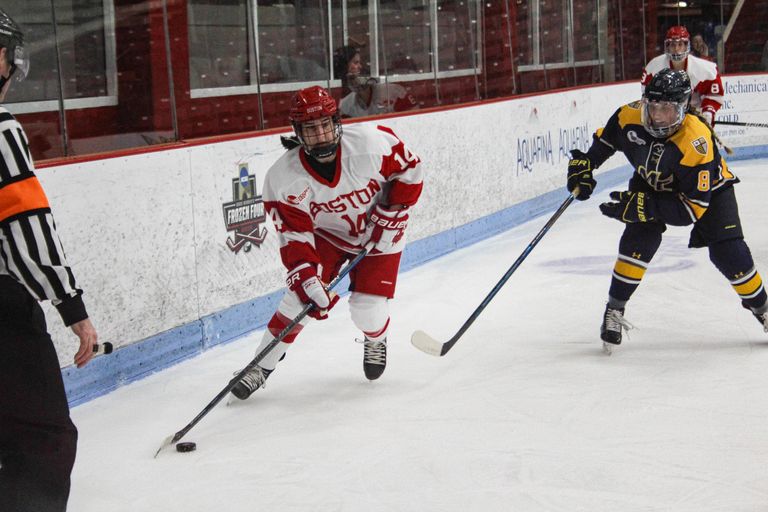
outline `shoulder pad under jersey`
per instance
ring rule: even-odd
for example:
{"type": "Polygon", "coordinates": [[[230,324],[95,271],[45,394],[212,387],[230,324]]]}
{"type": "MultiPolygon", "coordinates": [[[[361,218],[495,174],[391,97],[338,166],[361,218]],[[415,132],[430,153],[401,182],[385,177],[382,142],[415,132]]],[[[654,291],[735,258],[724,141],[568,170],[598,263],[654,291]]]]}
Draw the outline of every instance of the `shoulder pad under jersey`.
{"type": "Polygon", "coordinates": [[[618,114],[618,122],[620,127],[623,128],[628,125],[642,125],[641,112],[642,101],[636,101],[625,105],[620,108],[618,114]]]}
{"type": "Polygon", "coordinates": [[[650,60],[645,67],[645,71],[647,74],[654,75],[663,69],[670,67],[669,60],[665,53],[650,60]]]}
{"type": "Polygon", "coordinates": [[[674,143],[681,152],[681,165],[692,167],[709,163],[714,159],[715,151],[714,143],[711,132],[708,126],[695,116],[687,114],[680,129],[676,133],[669,138],[670,142],[674,143]]]}
{"type": "Polygon", "coordinates": [[[715,80],[719,74],[716,63],[710,61],[692,56],[689,55],[686,70],[691,80],[693,89],[700,82],[710,80],[715,80]]]}

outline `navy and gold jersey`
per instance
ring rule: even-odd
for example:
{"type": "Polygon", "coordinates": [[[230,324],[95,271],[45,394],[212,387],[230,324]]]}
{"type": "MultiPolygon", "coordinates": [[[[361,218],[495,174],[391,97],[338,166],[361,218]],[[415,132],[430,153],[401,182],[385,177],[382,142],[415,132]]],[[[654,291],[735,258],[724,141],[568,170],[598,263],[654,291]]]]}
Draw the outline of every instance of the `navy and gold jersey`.
{"type": "Polygon", "coordinates": [[[646,131],[641,120],[642,102],[638,101],[622,106],[612,115],[605,127],[597,130],[588,154],[596,168],[617,151],[624,153],[636,172],[630,182],[630,189],[637,191],[653,191],[659,216],[664,223],[675,225],[688,225],[699,220],[707,210],[713,192],[725,186],[729,186],[739,180],[730,172],[713,139],[710,129],[696,116],[687,113],[680,128],[669,138],[655,138],[646,131]]]}

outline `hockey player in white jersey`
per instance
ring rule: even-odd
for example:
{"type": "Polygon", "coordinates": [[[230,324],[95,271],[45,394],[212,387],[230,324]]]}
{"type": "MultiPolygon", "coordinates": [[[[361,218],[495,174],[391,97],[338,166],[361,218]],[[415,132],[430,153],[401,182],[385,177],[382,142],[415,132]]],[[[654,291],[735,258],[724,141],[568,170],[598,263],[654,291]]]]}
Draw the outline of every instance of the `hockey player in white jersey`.
{"type": "MultiPolygon", "coordinates": [[[[422,172],[420,161],[388,127],[357,124],[346,126],[343,131],[336,102],[324,88],[316,86],[300,90],[293,98],[289,116],[299,145],[287,151],[267,172],[263,193],[264,205],[278,233],[281,259],[287,270],[287,291],[269,323],[257,353],[269,344],[300,312],[306,304],[315,304],[310,316],[323,320],[339,298],[324,286],[335,277],[345,262],[351,259],[370,242],[374,248],[350,273],[350,311],[353,322],[361,330],[364,349],[363,365],[365,376],[370,380],[378,379],[386,367],[386,347],[389,322],[388,301],[394,294],[410,208],[418,201],[422,188],[422,172]]],[[[253,368],[231,391],[237,398],[245,399],[262,386],[308,320],[304,319],[253,368]]]]}
{"type": "Polygon", "coordinates": [[[682,70],[686,71],[690,79],[693,92],[691,98],[691,106],[700,110],[704,119],[710,126],[714,126],[716,112],[722,107],[724,90],[720,74],[716,64],[708,60],[690,55],[690,35],[685,26],[674,26],[668,29],[665,39],[665,53],[656,57],[649,62],[643,70],[641,82],[643,92],[654,76],[663,69],[682,70]]]}

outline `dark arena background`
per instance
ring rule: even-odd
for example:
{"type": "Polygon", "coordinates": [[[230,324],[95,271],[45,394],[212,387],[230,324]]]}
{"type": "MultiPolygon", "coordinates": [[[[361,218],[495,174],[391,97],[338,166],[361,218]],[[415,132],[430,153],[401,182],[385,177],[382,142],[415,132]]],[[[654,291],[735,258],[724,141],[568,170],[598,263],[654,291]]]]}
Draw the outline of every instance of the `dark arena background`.
{"type": "Polygon", "coordinates": [[[286,126],[286,104],[294,91],[311,83],[321,84],[341,96],[341,83],[332,66],[334,50],[346,44],[360,48],[365,74],[404,86],[419,110],[585,85],[638,79],[644,64],[663,51],[663,37],[669,25],[686,24],[692,36],[700,35],[723,74],[760,71],[766,37],[763,23],[768,17],[768,0],[715,0],[668,2],[657,0],[421,0],[341,1],[169,0],[137,1],[113,0],[60,1],[32,0],[8,5],[8,13],[24,27],[33,65],[24,90],[16,93],[9,104],[25,125],[36,160],[85,155],[286,126]]]}

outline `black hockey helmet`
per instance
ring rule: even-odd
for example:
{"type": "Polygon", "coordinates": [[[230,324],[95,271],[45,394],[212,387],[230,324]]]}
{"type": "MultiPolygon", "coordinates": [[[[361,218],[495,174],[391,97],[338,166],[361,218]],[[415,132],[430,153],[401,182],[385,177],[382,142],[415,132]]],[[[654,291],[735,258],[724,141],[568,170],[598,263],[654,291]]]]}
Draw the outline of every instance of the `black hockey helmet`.
{"type": "Polygon", "coordinates": [[[689,101],[691,94],[691,83],[687,72],[680,70],[673,70],[666,67],[652,77],[651,81],[646,87],[644,95],[650,101],[671,101],[678,102],[689,101]]]}
{"type": "Polygon", "coordinates": [[[668,137],[677,131],[682,124],[689,105],[692,92],[690,78],[685,71],[665,68],[652,77],[650,82],[646,87],[643,94],[642,121],[647,131],[655,137],[668,137]]]}
{"type": "MultiPolygon", "coordinates": [[[[11,76],[15,74],[20,81],[26,76],[29,70],[29,60],[25,57],[23,32],[13,19],[2,9],[0,9],[0,48],[6,48],[6,59],[11,71],[10,71],[11,76]]],[[[0,82],[4,83],[6,80],[0,77],[0,82]]]]}

